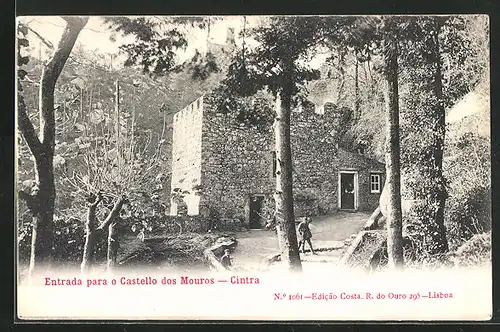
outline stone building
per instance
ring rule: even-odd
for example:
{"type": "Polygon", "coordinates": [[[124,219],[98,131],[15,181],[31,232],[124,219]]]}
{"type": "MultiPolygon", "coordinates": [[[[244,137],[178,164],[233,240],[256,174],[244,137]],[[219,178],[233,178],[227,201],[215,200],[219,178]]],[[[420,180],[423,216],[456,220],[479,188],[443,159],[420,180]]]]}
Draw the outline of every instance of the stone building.
{"type": "MultiPolygon", "coordinates": [[[[216,111],[217,105],[213,94],[209,93],[197,99],[173,116],[172,168],[171,187],[172,191],[171,214],[175,215],[183,211],[190,215],[209,215],[242,220],[250,228],[261,228],[274,212],[273,194],[275,190],[275,167],[274,136],[271,126],[252,127],[243,124],[231,114],[222,114],[216,111]]],[[[384,181],[384,165],[359,153],[347,151],[338,146],[336,133],[339,128],[340,111],[328,106],[320,115],[313,110],[300,107],[292,112],[291,138],[292,148],[294,204],[296,216],[329,214],[339,210],[357,210],[372,211],[376,209],[384,181]]]]}

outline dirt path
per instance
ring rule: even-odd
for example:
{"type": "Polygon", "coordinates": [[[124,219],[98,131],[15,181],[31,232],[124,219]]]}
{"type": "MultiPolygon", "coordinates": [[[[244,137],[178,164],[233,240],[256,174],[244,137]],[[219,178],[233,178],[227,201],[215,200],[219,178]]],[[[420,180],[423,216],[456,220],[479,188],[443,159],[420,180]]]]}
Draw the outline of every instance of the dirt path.
{"type": "MultiPolygon", "coordinates": [[[[331,215],[314,217],[311,225],[311,229],[313,236],[313,248],[337,247],[341,248],[345,239],[361,230],[370,214],[361,212],[349,213],[351,212],[341,212],[331,215]]],[[[266,256],[279,252],[278,242],[274,231],[262,230],[252,230],[245,232],[240,232],[236,233],[238,244],[232,255],[235,267],[239,270],[248,270],[263,269],[266,256]]],[[[319,252],[315,257],[311,253],[301,254],[305,267],[309,263],[334,263],[338,261],[344,248],[338,250],[319,252]]]]}

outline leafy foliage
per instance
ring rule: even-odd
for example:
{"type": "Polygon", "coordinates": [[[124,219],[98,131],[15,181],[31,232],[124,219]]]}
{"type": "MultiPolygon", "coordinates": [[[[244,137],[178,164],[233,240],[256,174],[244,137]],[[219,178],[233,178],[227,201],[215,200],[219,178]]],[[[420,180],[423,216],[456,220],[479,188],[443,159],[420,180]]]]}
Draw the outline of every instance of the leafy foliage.
{"type": "MultiPolygon", "coordinates": [[[[29,42],[27,38],[28,30],[27,26],[19,22],[17,29],[18,33],[17,40],[17,46],[18,50],[17,55],[18,55],[17,62],[18,70],[17,74],[18,80],[23,80],[27,74],[26,70],[19,67],[27,65],[29,61],[29,56],[22,56],[22,49],[29,47],[29,42]]],[[[22,87],[20,87],[20,88],[22,92],[22,87]]]]}
{"type": "MultiPolygon", "coordinates": [[[[160,213],[169,194],[163,189],[169,187],[169,175],[164,173],[164,165],[169,163],[167,114],[160,110],[161,98],[168,91],[149,77],[143,77],[133,70],[111,71],[100,56],[76,49],[66,65],[56,88],[56,142],[54,162],[57,196],[54,227],[55,245],[67,243],[67,257],[81,255],[88,193],[105,192],[105,203],[99,214],[101,218],[111,209],[113,198],[125,193],[130,194],[131,202],[122,212],[122,218],[140,220],[149,211],[160,213]],[[121,114],[118,120],[115,110],[114,84],[117,79],[121,83],[121,114]],[[120,129],[120,136],[116,135],[117,124],[120,129]],[[158,116],[163,117],[163,121],[158,121],[158,116]]],[[[42,65],[36,58],[26,68],[26,74],[21,82],[27,86],[24,92],[29,115],[36,128],[38,124],[36,110],[38,105],[37,94],[37,76],[41,75],[42,65]]],[[[19,181],[22,189],[30,191],[34,183],[31,156],[25,142],[21,138],[19,153],[19,181]]],[[[24,202],[20,202],[19,208],[20,236],[21,246],[27,245],[31,228],[28,208],[24,202]]],[[[151,223],[145,229],[151,229],[151,223]]]]}
{"type": "Polygon", "coordinates": [[[137,39],[135,42],[123,45],[120,47],[128,56],[125,66],[138,65],[142,67],[143,72],[155,75],[164,75],[170,71],[175,65],[175,51],[187,46],[187,42],[184,36],[179,30],[174,27],[165,27],[169,22],[147,17],[132,18],[128,17],[106,17],[105,22],[111,28],[126,35],[134,35],[137,39]]]}
{"type": "MultiPolygon", "coordinates": [[[[457,191],[449,193],[449,180],[444,177],[442,168],[445,131],[444,107],[454,104],[478,83],[470,77],[464,81],[462,74],[473,74],[465,64],[477,55],[469,46],[471,35],[467,34],[466,17],[457,16],[453,17],[426,17],[414,19],[413,32],[415,38],[405,43],[402,59],[404,66],[403,80],[406,87],[403,96],[403,109],[402,138],[404,147],[402,161],[405,174],[405,193],[407,198],[419,200],[411,211],[413,218],[410,222],[420,225],[422,233],[429,236],[421,240],[428,245],[429,252],[436,252],[432,248],[433,234],[441,228],[437,223],[444,218],[441,211],[445,208],[441,202],[450,195],[458,195],[457,191]],[[454,70],[450,71],[450,66],[443,66],[443,60],[456,66],[454,70]],[[443,83],[442,96],[436,92],[441,81],[443,83]],[[441,67],[442,77],[435,77],[441,67]]],[[[453,215],[457,216],[457,206],[453,206],[457,201],[452,204],[453,215]]],[[[452,232],[452,238],[456,239],[457,232],[452,232]]],[[[483,73],[476,73],[476,78],[482,77],[483,73]]],[[[475,191],[474,186],[469,189],[475,191]]]]}
{"type": "MultiPolygon", "coordinates": [[[[136,41],[119,46],[120,48],[127,55],[126,66],[132,66],[137,65],[141,67],[143,72],[155,76],[164,76],[173,71],[178,71],[182,70],[184,66],[178,61],[177,52],[184,50],[187,46],[186,27],[202,29],[209,28],[212,20],[217,20],[217,18],[193,17],[188,16],[172,17],[161,17],[153,16],[151,17],[105,17],[104,22],[113,30],[126,36],[134,36],[136,41]]],[[[213,57],[202,58],[203,62],[194,66],[193,78],[206,79],[210,73],[218,70],[216,63],[213,57]]]]}
{"type": "Polygon", "coordinates": [[[222,81],[220,91],[229,104],[234,103],[235,96],[249,97],[264,89],[274,96],[292,81],[291,86],[287,87],[291,96],[297,96],[296,103],[301,98],[305,82],[319,78],[319,71],[308,67],[306,63],[310,60],[322,41],[321,30],[323,22],[318,23],[317,18],[305,17],[271,17],[268,24],[250,30],[249,34],[258,42],[258,46],[241,50],[233,60],[229,68],[227,77],[222,81]]]}
{"type": "Polygon", "coordinates": [[[456,250],[453,254],[452,260],[457,266],[464,267],[475,267],[480,266],[484,264],[490,264],[491,260],[491,232],[488,232],[475,235],[456,250]]]}
{"type": "Polygon", "coordinates": [[[215,57],[213,53],[207,52],[205,59],[201,59],[203,58],[197,50],[196,53],[191,62],[193,67],[189,68],[192,73],[192,79],[205,80],[213,73],[217,73],[221,70],[218,65],[215,57]]]}

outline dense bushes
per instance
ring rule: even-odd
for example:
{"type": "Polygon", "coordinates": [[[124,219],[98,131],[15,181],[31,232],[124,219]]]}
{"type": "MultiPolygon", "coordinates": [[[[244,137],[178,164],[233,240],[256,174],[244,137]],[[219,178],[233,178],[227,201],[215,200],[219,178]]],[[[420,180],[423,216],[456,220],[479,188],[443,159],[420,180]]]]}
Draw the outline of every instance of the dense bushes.
{"type": "MultiPolygon", "coordinates": [[[[450,179],[449,194],[445,207],[445,224],[448,244],[450,253],[454,252],[467,241],[477,235],[491,230],[491,188],[487,182],[471,181],[464,185],[464,177],[468,175],[465,172],[450,179]]],[[[425,223],[420,222],[420,218],[414,217],[417,215],[422,215],[422,206],[426,202],[416,202],[404,216],[404,233],[413,243],[412,249],[414,258],[410,264],[431,265],[438,265],[447,262],[448,258],[447,254],[434,256],[426,254],[425,245],[428,240],[425,234],[429,234],[425,223]]],[[[429,220],[427,223],[431,224],[433,220],[429,220]]]]}
{"type": "Polygon", "coordinates": [[[467,267],[475,267],[491,263],[491,232],[486,233],[477,234],[467,241],[462,245],[458,247],[456,251],[452,253],[452,260],[456,266],[467,267]]]}
{"type": "Polygon", "coordinates": [[[487,104],[484,109],[480,109],[473,115],[451,124],[447,128],[447,143],[443,165],[448,196],[445,205],[445,224],[449,250],[448,254],[431,257],[424,255],[421,246],[425,240],[422,235],[426,233],[421,223],[416,222],[415,214],[419,214],[419,203],[415,204],[404,217],[405,234],[413,240],[416,253],[414,261],[408,263],[424,265],[430,264],[441,265],[445,263],[456,264],[448,260],[452,254],[478,235],[491,230],[491,176],[490,143],[489,137],[479,133],[477,129],[489,125],[489,108],[487,104]]]}
{"type": "Polygon", "coordinates": [[[476,234],[487,232],[491,229],[491,189],[486,187],[475,187],[456,196],[450,197],[448,203],[446,223],[449,239],[450,248],[456,248],[476,234]]]}
{"type": "MultiPolygon", "coordinates": [[[[152,236],[175,235],[194,233],[205,233],[209,230],[215,232],[241,230],[242,224],[240,220],[221,219],[216,216],[205,217],[200,215],[194,216],[185,215],[171,216],[163,214],[158,214],[151,216],[142,216],[141,220],[124,216],[117,224],[118,239],[126,237],[137,237],[142,240],[152,236]]],[[[55,263],[61,263],[67,266],[78,266],[81,262],[85,238],[85,221],[75,218],[64,219],[54,218],[54,230],[53,255],[55,263]]],[[[31,235],[30,219],[29,214],[24,214],[19,231],[18,243],[20,264],[28,264],[30,255],[31,235]]],[[[107,234],[105,230],[98,239],[96,250],[96,261],[105,261],[107,248],[107,234]]]]}
{"type": "Polygon", "coordinates": [[[487,232],[491,229],[491,175],[490,138],[471,132],[476,125],[481,127],[489,125],[483,118],[489,113],[489,107],[485,107],[473,116],[466,118],[461,122],[450,127],[448,146],[444,154],[448,156],[445,166],[446,176],[449,180],[449,196],[446,202],[446,209],[445,222],[448,234],[450,250],[454,250],[476,234],[487,232]]]}
{"type": "MultiPolygon", "coordinates": [[[[85,225],[83,221],[72,218],[67,220],[55,219],[53,226],[54,231],[53,236],[53,259],[56,264],[63,264],[66,266],[78,266],[81,262],[83,253],[83,249],[85,241],[85,225]]],[[[31,244],[31,225],[25,223],[23,232],[18,238],[18,251],[19,261],[22,265],[29,264],[31,244]]],[[[105,259],[107,251],[107,234],[105,231],[102,236],[98,238],[96,246],[96,260],[101,261],[105,259]]]]}
{"type": "Polygon", "coordinates": [[[133,267],[142,266],[146,264],[151,267],[162,268],[168,266],[176,269],[185,267],[206,269],[207,264],[204,253],[206,249],[213,245],[219,236],[215,234],[207,233],[200,234],[198,233],[184,233],[179,235],[175,234],[166,235],[151,237],[142,242],[135,241],[135,244],[130,243],[121,253],[122,257],[118,263],[124,267],[133,267]]]}

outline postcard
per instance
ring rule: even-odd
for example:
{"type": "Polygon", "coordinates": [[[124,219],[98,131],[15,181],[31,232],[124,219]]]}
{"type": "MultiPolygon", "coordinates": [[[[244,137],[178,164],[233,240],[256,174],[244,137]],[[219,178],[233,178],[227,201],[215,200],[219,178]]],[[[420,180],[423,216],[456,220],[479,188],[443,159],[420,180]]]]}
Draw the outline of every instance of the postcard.
{"type": "Polygon", "coordinates": [[[25,16],[17,18],[16,139],[16,312],[19,320],[228,321],[402,321],[489,320],[492,314],[490,72],[488,15],[449,15],[181,16],[25,16]]]}

